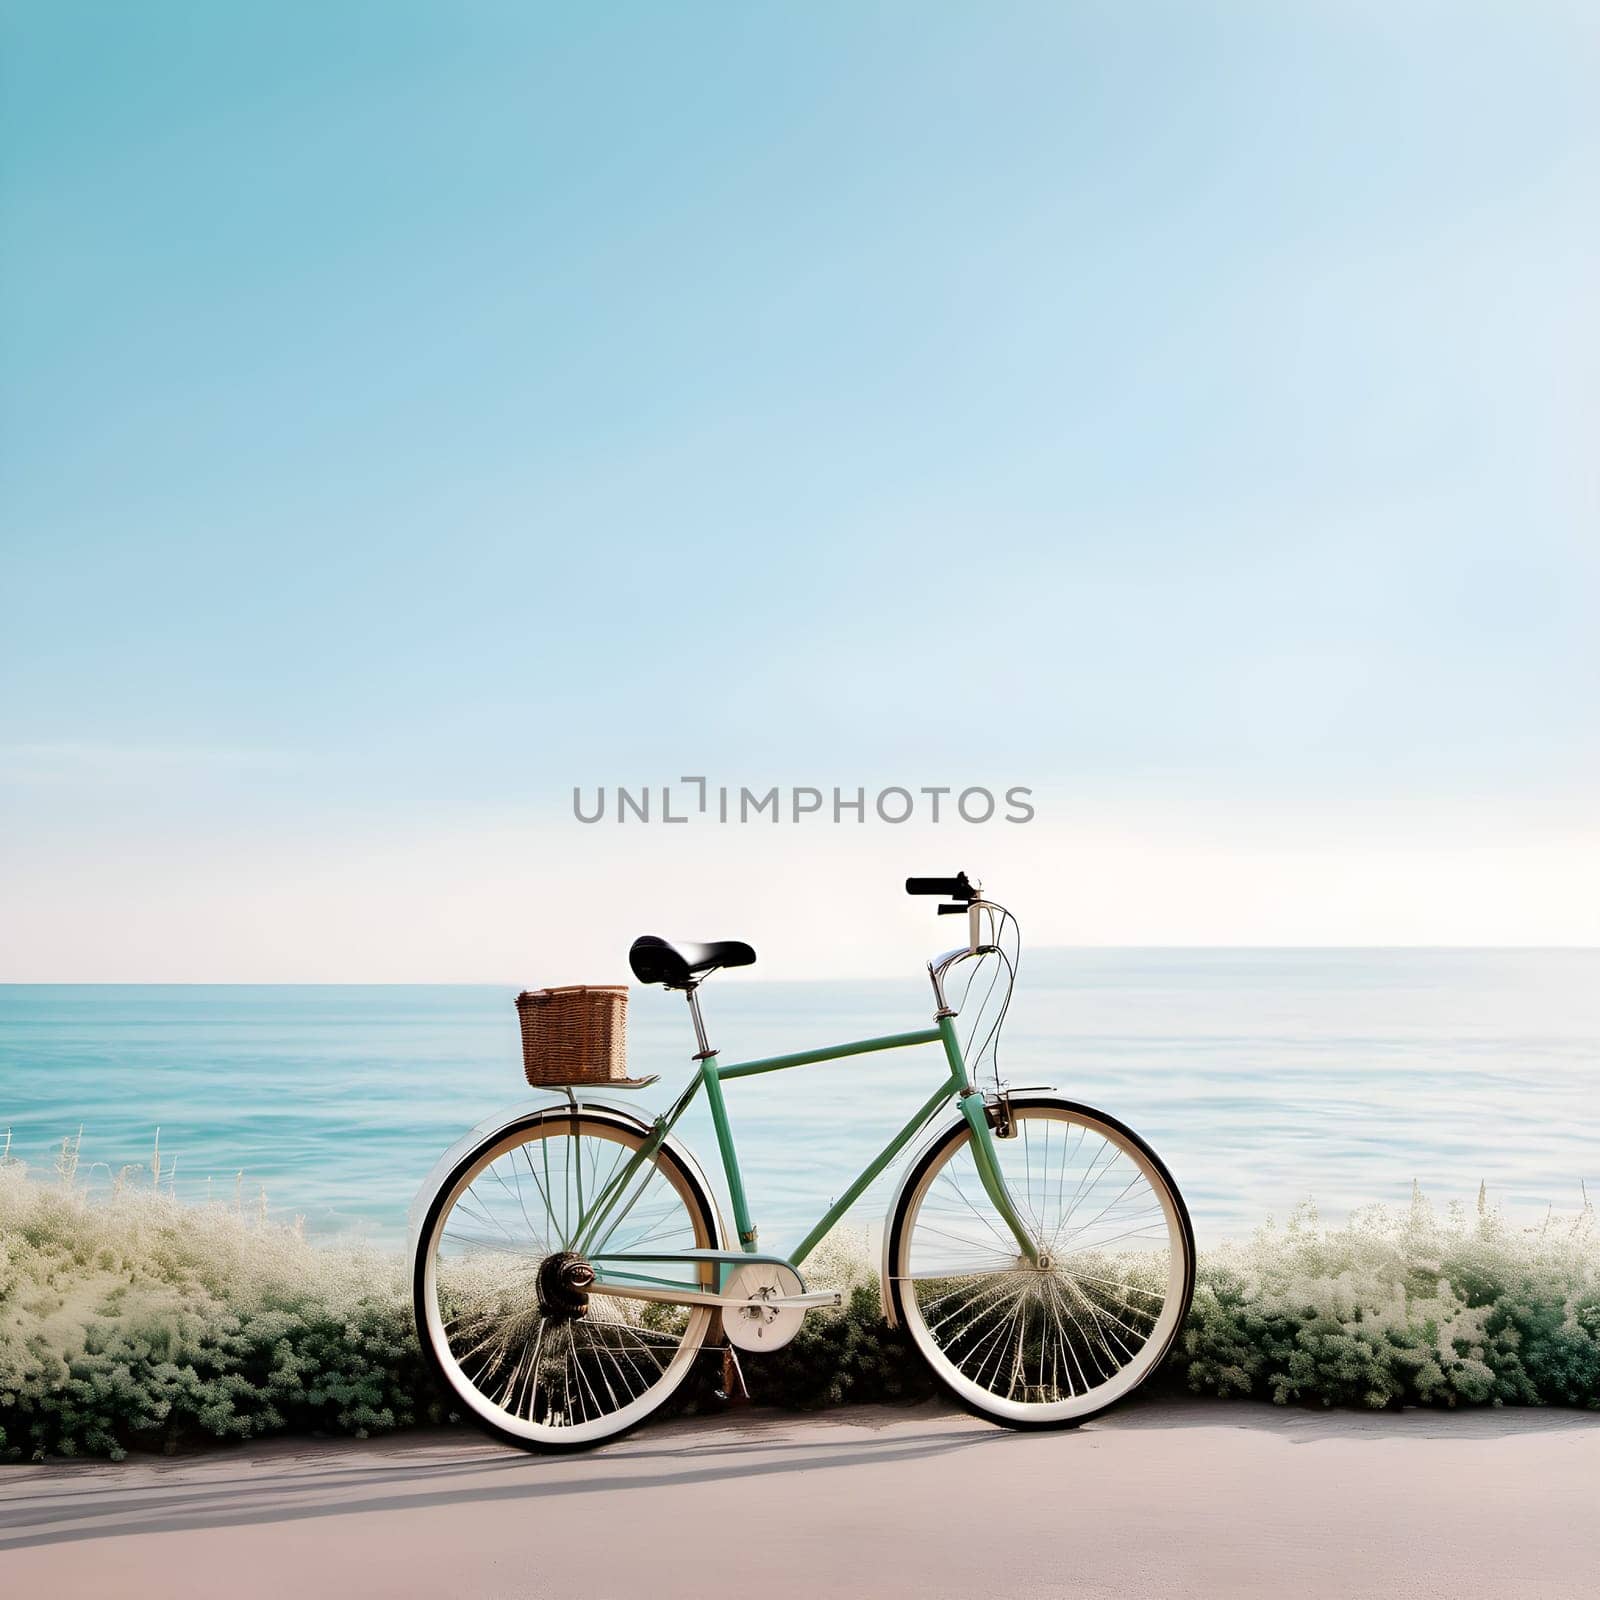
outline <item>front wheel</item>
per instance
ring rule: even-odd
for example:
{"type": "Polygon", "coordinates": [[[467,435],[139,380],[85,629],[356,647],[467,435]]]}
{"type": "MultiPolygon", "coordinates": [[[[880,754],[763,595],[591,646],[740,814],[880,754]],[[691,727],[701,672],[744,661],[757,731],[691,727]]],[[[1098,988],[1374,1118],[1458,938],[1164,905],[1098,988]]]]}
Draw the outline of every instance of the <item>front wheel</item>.
{"type": "Polygon", "coordinates": [[[894,1313],[940,1384],[967,1408],[1004,1425],[1019,1428],[1073,1426],[1125,1397],[1157,1368],[1176,1339],[1192,1298],[1195,1256],[1192,1229],[1184,1203],[1160,1159],[1137,1135],[1110,1117],[1062,1098],[1013,1100],[1013,1136],[993,1141],[1002,1176],[1039,1256],[1031,1261],[987,1194],[975,1163],[970,1127],[960,1122],[934,1143],[908,1175],[890,1225],[887,1286],[894,1313]]]}

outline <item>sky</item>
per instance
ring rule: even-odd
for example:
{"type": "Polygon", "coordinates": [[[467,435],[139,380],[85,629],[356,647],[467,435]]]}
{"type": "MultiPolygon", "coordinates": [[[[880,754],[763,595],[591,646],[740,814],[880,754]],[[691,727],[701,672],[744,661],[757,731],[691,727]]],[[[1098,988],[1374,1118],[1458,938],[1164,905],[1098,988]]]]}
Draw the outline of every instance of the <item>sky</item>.
{"type": "Polygon", "coordinates": [[[615,978],[634,933],[750,939],[768,978],[902,972],[946,939],[898,879],[967,867],[1018,912],[1036,944],[1600,944],[1600,309],[1600,22],[1585,4],[607,4],[6,4],[0,77],[0,981],[524,981],[615,978]],[[688,774],[739,787],[1029,786],[1032,822],[579,824],[572,789],[673,784],[688,774]]]}

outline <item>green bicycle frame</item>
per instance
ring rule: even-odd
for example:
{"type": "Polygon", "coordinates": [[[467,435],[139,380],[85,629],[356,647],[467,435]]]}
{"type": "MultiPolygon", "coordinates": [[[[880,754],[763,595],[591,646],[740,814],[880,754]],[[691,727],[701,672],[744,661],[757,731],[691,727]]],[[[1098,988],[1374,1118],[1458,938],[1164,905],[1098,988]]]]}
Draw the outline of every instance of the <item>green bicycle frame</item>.
{"type": "MultiPolygon", "coordinates": [[[[951,1015],[940,1015],[931,1028],[794,1053],[723,1065],[709,1048],[699,1056],[700,1071],[667,1114],[657,1118],[649,1136],[593,1200],[591,1211],[582,1217],[573,1246],[595,1261],[661,1262],[684,1255],[626,1251],[606,1254],[604,1247],[618,1223],[602,1231],[640,1167],[651,1160],[702,1086],[705,1091],[731,1200],[740,1249],[745,1256],[757,1254],[758,1232],[751,1216],[723,1090],[723,1081],[856,1055],[938,1042],[943,1044],[949,1075],[827,1210],[789,1258],[762,1257],[798,1267],[847,1210],[952,1096],[969,1127],[980,1181],[1030,1263],[1038,1260],[1038,1248],[1011,1200],[999,1166],[982,1093],[972,1087],[951,1015]]],[[[697,1250],[690,1260],[738,1262],[739,1253],[697,1250]]],[[[663,1284],[668,1281],[612,1271],[606,1275],[663,1284]]]]}

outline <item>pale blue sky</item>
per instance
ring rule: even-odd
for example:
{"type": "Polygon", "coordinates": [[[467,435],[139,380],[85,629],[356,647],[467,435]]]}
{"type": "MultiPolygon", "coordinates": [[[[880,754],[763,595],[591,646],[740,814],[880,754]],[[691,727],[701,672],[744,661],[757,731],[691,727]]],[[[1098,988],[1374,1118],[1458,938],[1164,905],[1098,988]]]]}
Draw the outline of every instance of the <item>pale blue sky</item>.
{"type": "MultiPolygon", "coordinates": [[[[873,5],[7,4],[0,123],[5,609],[0,714],[6,869],[20,890],[0,922],[0,977],[496,976],[522,957],[506,862],[604,888],[595,948],[644,900],[722,871],[734,887],[754,870],[800,886],[847,855],[891,883],[911,838],[723,840],[651,838],[622,886],[614,846],[564,821],[571,783],[658,781],[701,770],[735,782],[1030,782],[1045,799],[1030,844],[1053,891],[1083,880],[1085,840],[1173,861],[1132,898],[1108,875],[1092,916],[1043,924],[1059,938],[1558,940],[1592,935],[1599,670],[1600,24],[1583,4],[873,5]],[[1481,917],[1416,911],[1483,869],[1481,917]],[[1199,866],[1222,851],[1255,914],[1237,916],[1199,866]],[[1318,920],[1330,886],[1366,871],[1359,906],[1318,920]],[[397,943],[396,915],[457,934],[397,943]],[[1416,861],[1445,839],[1463,853],[1417,878],[1416,861]],[[1263,861],[1259,840],[1316,869],[1263,861]]],[[[946,871],[989,841],[921,835],[911,870],[946,871]]]]}

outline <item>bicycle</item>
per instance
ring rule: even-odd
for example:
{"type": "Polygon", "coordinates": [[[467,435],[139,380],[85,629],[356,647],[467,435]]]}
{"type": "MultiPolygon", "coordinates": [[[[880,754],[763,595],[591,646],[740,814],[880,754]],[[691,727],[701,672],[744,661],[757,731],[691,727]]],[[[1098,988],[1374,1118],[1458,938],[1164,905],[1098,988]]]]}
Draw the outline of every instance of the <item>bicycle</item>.
{"type": "Polygon", "coordinates": [[[930,1028],[726,1065],[709,1042],[697,990],[714,970],[753,964],[755,951],[735,940],[695,946],[644,935],[629,950],[634,977],[686,995],[697,1045],[695,1074],[667,1111],[653,1119],[569,1085],[559,1100],[474,1131],[443,1157],[413,1207],[413,1298],[420,1343],[443,1386],[489,1433],[530,1450],[584,1449],[624,1433],[662,1406],[681,1385],[716,1325],[735,1350],[773,1351],[792,1339],[809,1309],[840,1304],[839,1292],[806,1288],[801,1263],[865,1190],[952,1101],[958,1115],[938,1127],[909,1160],[888,1209],[880,1281],[885,1317],[902,1328],[940,1386],[971,1411],[1010,1428],[1074,1427],[1118,1402],[1153,1373],[1171,1348],[1193,1297],[1195,1251],[1188,1211],[1164,1164],[1145,1141],[1119,1121],[1043,1087],[981,1089],[973,1084],[946,981],[960,963],[991,958],[1009,982],[981,1056],[998,1036],[1021,948],[1015,920],[965,875],[906,880],[908,893],[941,896],[940,912],[967,915],[967,942],[927,963],[937,1008],[930,1028]],[[723,1087],[741,1078],[859,1054],[940,1044],[947,1075],[787,1257],[759,1251],[723,1087]],[[730,1244],[707,1174],[672,1131],[699,1092],[708,1103],[737,1232],[730,1244]]]}

